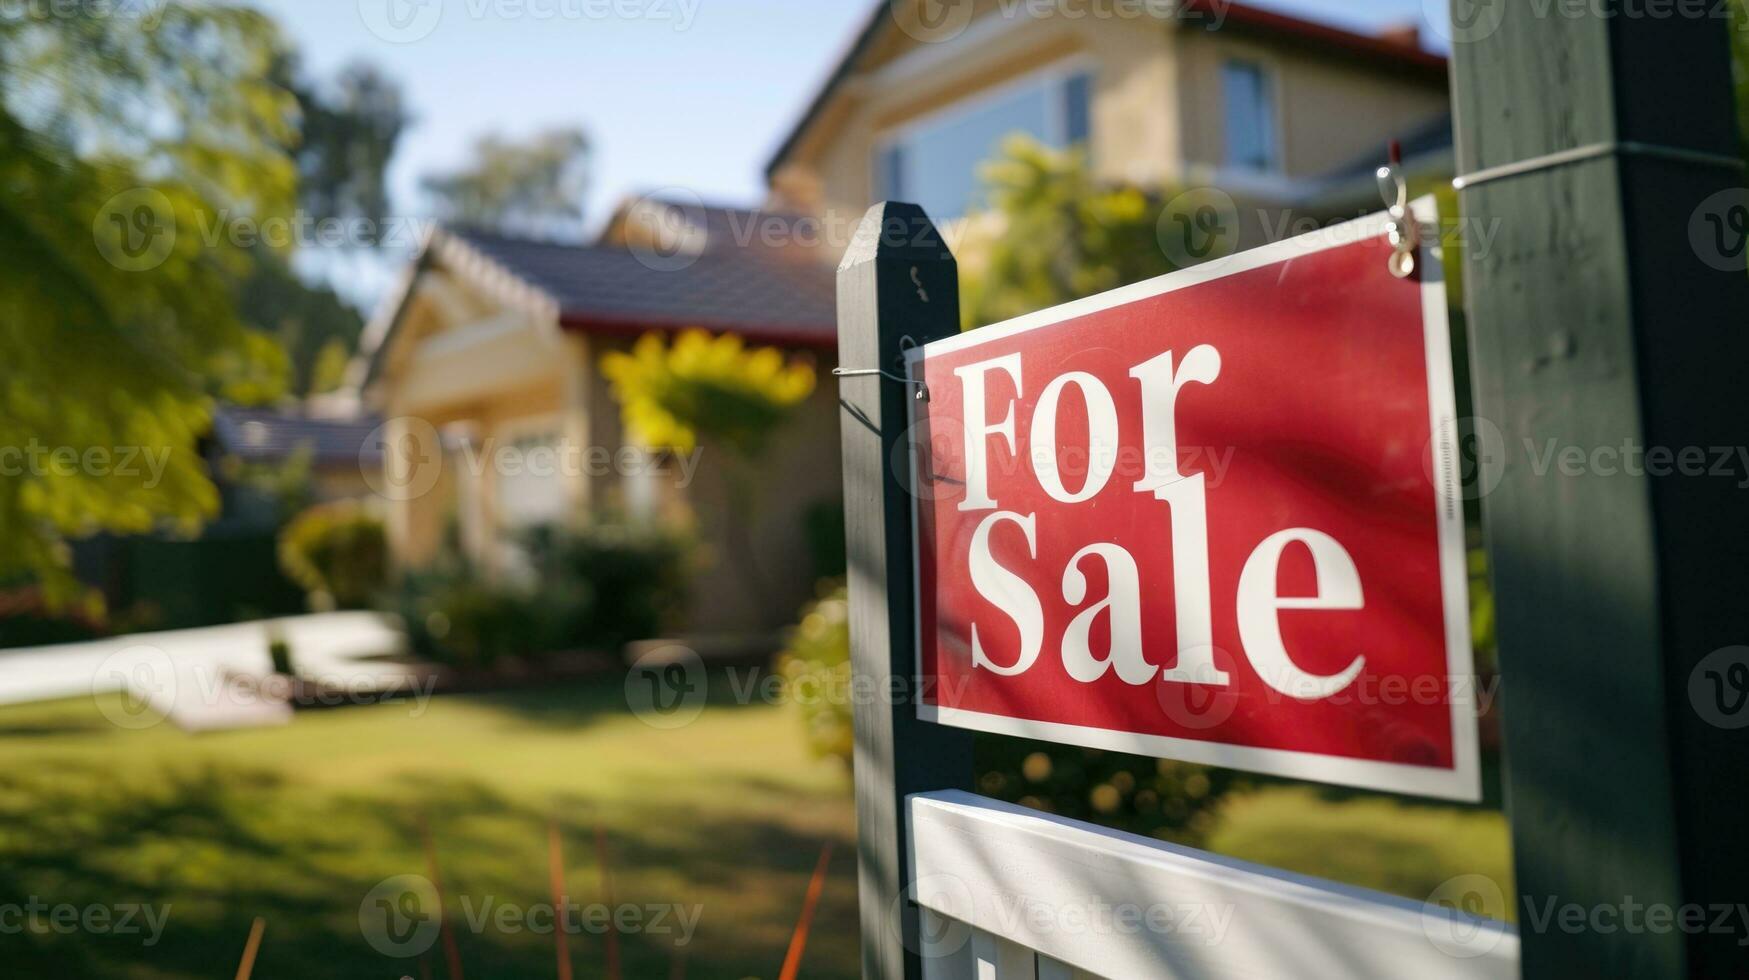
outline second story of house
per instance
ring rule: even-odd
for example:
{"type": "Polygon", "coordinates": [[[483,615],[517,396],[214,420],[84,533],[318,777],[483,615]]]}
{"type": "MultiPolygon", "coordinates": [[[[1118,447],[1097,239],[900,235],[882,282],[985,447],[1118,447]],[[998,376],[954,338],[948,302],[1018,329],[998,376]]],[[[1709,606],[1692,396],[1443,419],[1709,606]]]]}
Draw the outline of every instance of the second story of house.
{"type": "Polygon", "coordinates": [[[1084,145],[1094,177],[1157,186],[1214,186],[1269,206],[1307,206],[1336,175],[1367,174],[1355,161],[1383,156],[1388,141],[1399,138],[1450,157],[1446,59],[1422,48],[1413,27],[1375,35],[1360,34],[1227,0],[987,0],[949,5],[930,0],[883,0],[768,165],[772,208],[851,223],[875,199],[902,199],[920,203],[940,222],[975,212],[979,201],[978,169],[1011,133],[1024,133],[1052,146],[1084,145]]]}

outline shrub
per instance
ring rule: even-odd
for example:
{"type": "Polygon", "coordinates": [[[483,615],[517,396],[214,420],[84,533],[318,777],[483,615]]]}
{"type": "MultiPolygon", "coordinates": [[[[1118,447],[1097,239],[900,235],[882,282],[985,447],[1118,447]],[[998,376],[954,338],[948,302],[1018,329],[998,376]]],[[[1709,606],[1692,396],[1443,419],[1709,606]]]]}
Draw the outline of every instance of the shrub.
{"type": "Polygon", "coordinates": [[[383,522],[360,503],[344,501],[314,506],[303,511],[286,525],[279,538],[279,562],[286,575],[308,592],[314,605],[347,608],[365,608],[384,586],[387,579],[387,546],[383,522]]]}
{"type": "Polygon", "coordinates": [[[532,658],[572,650],[617,650],[630,641],[656,636],[671,625],[683,606],[695,549],[691,537],[677,530],[628,526],[604,516],[585,528],[545,527],[529,531],[524,544],[532,575],[487,578],[459,561],[404,577],[393,606],[403,619],[415,654],[435,662],[484,667],[508,657],[532,658]]]}
{"type": "MultiPolygon", "coordinates": [[[[1209,767],[1000,736],[979,735],[975,753],[976,787],[984,795],[1061,815],[1191,845],[1202,843],[1222,799],[1242,783],[1238,773],[1209,767]]],[[[841,583],[805,609],[776,663],[787,700],[800,708],[804,740],[816,754],[851,761],[853,742],[847,591],[841,583]]]]}
{"type": "Polygon", "coordinates": [[[85,641],[105,635],[106,627],[100,603],[87,603],[84,607],[72,606],[52,607],[40,588],[25,586],[14,588],[0,588],[0,649],[85,641]]]}
{"type": "Polygon", "coordinates": [[[1245,783],[1245,777],[1231,770],[1003,736],[979,735],[975,749],[976,789],[987,796],[1059,815],[1192,846],[1202,846],[1213,827],[1222,800],[1245,783]]]}
{"type": "Polygon", "coordinates": [[[425,660],[465,667],[488,667],[501,660],[547,652],[540,597],[531,589],[486,581],[463,566],[407,575],[396,596],[395,610],[403,618],[411,651],[425,660]]]}
{"type": "Polygon", "coordinates": [[[568,646],[617,650],[628,642],[656,637],[674,624],[684,607],[697,549],[691,535],[677,528],[627,524],[609,515],[580,528],[544,527],[530,531],[526,545],[543,593],[557,593],[549,627],[556,633],[554,640],[568,646]]]}
{"type": "Polygon", "coordinates": [[[852,707],[848,696],[851,673],[849,654],[848,609],[846,588],[840,584],[805,609],[799,623],[792,629],[787,645],[779,654],[777,670],[785,689],[785,699],[801,708],[805,740],[816,756],[841,758],[848,765],[852,755],[853,740],[852,707]]]}

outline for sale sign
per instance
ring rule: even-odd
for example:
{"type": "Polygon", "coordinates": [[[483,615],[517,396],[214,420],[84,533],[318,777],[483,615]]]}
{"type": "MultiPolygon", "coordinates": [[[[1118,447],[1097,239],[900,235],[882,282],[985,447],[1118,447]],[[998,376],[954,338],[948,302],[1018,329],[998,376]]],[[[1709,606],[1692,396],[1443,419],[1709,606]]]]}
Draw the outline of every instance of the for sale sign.
{"type": "MultiPolygon", "coordinates": [[[[909,370],[928,390],[918,405],[913,472],[923,719],[944,724],[1350,785],[1468,800],[1480,797],[1447,308],[1437,258],[1424,248],[1413,279],[1392,276],[1386,218],[1381,214],[915,349],[909,370]]],[[[1435,223],[1430,202],[1417,202],[1422,222],[1435,223]]]]}

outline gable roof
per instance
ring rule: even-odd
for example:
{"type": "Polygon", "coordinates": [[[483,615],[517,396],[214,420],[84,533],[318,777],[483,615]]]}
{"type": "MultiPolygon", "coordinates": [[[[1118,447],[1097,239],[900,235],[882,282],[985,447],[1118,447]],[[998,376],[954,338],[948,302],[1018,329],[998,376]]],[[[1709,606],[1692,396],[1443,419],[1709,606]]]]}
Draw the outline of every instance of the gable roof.
{"type": "MultiPolygon", "coordinates": [[[[1359,33],[1309,19],[1279,13],[1232,0],[1181,0],[1174,17],[1181,20],[1194,16],[1220,16],[1222,28],[1263,35],[1354,58],[1398,66],[1432,74],[1447,71],[1446,57],[1391,37],[1359,33]]],[[[869,18],[826,80],[770,158],[764,171],[769,180],[793,151],[805,133],[822,114],[833,95],[854,73],[862,58],[888,29],[897,27],[891,15],[892,0],[877,0],[869,18]]]]}
{"type": "Polygon", "coordinates": [[[782,257],[754,247],[711,247],[695,255],[653,257],[629,248],[607,245],[560,245],[460,229],[451,233],[473,252],[550,299],[557,307],[561,326],[589,331],[627,332],[694,327],[738,333],[758,342],[830,346],[836,342],[835,281],[831,268],[813,257],[782,257]]]}
{"type": "MultiPolygon", "coordinates": [[[[619,243],[569,244],[533,240],[468,228],[433,228],[367,329],[360,347],[367,352],[357,386],[369,386],[378,376],[423,271],[437,266],[486,287],[487,292],[515,297],[556,318],[559,327],[590,332],[635,335],[654,330],[702,329],[736,333],[759,343],[832,349],[836,344],[836,281],[833,269],[802,244],[772,245],[748,229],[769,229],[769,222],[803,220],[751,210],[714,208],[701,224],[705,234],[698,246],[683,252],[658,254],[619,243]]],[[[785,241],[809,240],[792,224],[785,241]]],[[[690,220],[696,209],[679,206],[690,220]]]]}

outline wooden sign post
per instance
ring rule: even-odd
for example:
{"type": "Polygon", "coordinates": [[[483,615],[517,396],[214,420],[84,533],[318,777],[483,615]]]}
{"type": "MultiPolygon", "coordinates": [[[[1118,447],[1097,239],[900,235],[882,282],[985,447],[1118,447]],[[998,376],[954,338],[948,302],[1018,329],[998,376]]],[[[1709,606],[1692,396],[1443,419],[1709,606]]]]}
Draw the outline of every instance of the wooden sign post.
{"type": "Polygon", "coordinates": [[[854,759],[859,840],[859,903],[865,978],[922,978],[919,912],[907,898],[905,798],[912,793],[969,788],[973,775],[971,734],[918,720],[911,507],[907,490],[911,386],[900,383],[908,348],[959,333],[958,265],[928,217],[915,204],[878,204],[864,216],[838,271],[839,369],[851,375],[840,384],[849,592],[855,738],[854,759]]]}
{"type": "Polygon", "coordinates": [[[1460,36],[1453,48],[1459,170],[1470,175],[1460,201],[1467,220],[1500,222],[1488,255],[1469,254],[1467,311],[1477,414],[1501,430],[1500,458],[1485,459],[1483,513],[1498,607],[1507,784],[1525,977],[1736,976],[1745,961],[1740,927],[1633,929],[1528,924],[1526,910],[1662,906],[1668,912],[1742,901],[1749,883],[1749,729],[1719,727],[1690,698],[1690,678],[1710,652],[1749,641],[1749,495],[1735,475],[1538,472],[1525,461],[1526,446],[1593,447],[1632,445],[1669,452],[1741,446],[1749,436],[1749,275],[1704,262],[1690,231],[1713,196],[1742,186],[1727,35],[1734,27],[1712,3],[1662,17],[1633,16],[1622,0],[1576,6],[1453,0],[1460,36]]]}

